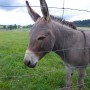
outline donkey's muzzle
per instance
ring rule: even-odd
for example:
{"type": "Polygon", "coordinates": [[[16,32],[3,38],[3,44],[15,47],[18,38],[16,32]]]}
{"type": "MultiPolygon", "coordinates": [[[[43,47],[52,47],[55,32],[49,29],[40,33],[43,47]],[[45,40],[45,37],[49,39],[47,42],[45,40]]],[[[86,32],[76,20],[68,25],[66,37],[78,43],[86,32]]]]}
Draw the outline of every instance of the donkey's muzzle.
{"type": "Polygon", "coordinates": [[[34,68],[35,67],[37,63],[39,58],[31,51],[27,50],[26,51],[24,58],[24,64],[31,68],[34,68]]]}

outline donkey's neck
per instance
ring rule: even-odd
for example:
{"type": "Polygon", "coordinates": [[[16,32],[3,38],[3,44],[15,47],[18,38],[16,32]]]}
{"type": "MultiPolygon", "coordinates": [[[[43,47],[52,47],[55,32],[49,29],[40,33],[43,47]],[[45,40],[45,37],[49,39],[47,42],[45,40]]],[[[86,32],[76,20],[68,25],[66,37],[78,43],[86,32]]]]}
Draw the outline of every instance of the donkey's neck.
{"type": "Polygon", "coordinates": [[[61,24],[55,23],[53,23],[52,29],[53,29],[56,40],[55,45],[53,49],[54,50],[60,50],[64,49],[71,48],[74,43],[75,43],[76,39],[75,37],[77,37],[78,30],[77,32],[77,30],[73,30],[67,26],[61,24]]]}

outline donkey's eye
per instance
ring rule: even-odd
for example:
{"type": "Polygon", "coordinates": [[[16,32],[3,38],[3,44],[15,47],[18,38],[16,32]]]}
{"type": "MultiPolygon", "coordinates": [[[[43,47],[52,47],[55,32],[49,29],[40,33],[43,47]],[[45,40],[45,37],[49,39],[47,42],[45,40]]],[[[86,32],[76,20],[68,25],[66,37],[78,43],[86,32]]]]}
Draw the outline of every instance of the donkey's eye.
{"type": "Polygon", "coordinates": [[[42,36],[38,37],[38,40],[42,40],[46,38],[45,36],[42,36]]]}

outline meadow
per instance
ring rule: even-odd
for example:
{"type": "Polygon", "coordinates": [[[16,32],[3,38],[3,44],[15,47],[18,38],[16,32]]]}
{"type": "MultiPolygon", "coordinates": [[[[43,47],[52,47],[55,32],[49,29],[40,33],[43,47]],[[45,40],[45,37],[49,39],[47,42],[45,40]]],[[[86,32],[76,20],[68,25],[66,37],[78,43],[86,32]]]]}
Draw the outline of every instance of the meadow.
{"type": "MultiPolygon", "coordinates": [[[[6,31],[4,30],[0,30],[0,90],[61,90],[65,85],[65,70],[64,65],[60,57],[53,52],[51,52],[45,56],[42,60],[40,60],[36,67],[34,69],[28,68],[28,67],[24,65],[23,60],[25,52],[26,48],[27,49],[29,37],[29,29],[24,29],[22,30],[17,30],[9,31],[11,30],[6,31]]],[[[90,90],[90,67],[88,67],[87,70],[87,74],[85,78],[85,83],[84,90],[90,90]]],[[[77,77],[78,75],[76,71],[75,70],[72,80],[73,90],[77,90],[77,77]]]]}

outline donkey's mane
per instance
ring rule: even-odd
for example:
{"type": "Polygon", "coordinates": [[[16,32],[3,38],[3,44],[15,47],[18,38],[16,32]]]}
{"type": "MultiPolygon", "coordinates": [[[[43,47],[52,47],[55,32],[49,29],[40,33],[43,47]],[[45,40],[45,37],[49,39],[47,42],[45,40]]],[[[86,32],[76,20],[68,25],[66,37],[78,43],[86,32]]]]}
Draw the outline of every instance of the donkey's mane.
{"type": "Polygon", "coordinates": [[[65,20],[60,17],[55,17],[57,16],[50,15],[51,19],[53,19],[63,24],[68,26],[73,29],[77,30],[76,26],[75,25],[73,22],[70,22],[65,20]]]}

